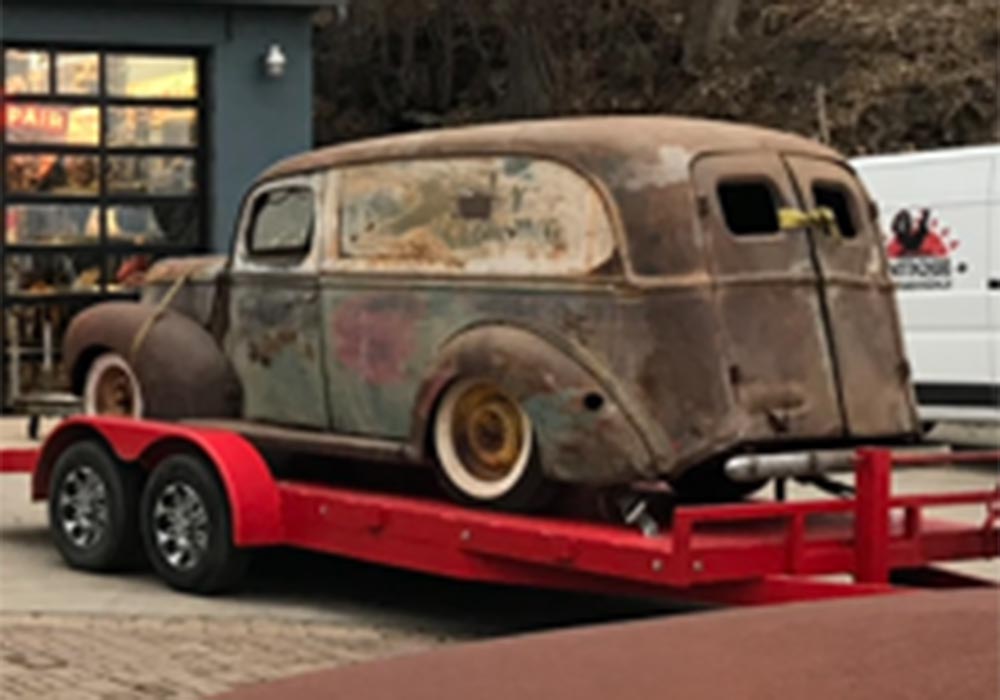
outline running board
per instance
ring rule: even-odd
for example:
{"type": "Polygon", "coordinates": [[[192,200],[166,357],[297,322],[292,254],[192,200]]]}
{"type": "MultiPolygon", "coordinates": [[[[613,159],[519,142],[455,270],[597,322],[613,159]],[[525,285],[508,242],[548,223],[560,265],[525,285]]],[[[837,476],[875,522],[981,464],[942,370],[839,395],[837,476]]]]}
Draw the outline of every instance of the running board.
{"type": "Polygon", "coordinates": [[[230,419],[190,419],[181,422],[190,425],[234,432],[260,447],[315,454],[365,461],[371,460],[395,463],[416,463],[420,458],[409,444],[405,442],[331,433],[324,431],[266,424],[253,421],[230,419]]]}

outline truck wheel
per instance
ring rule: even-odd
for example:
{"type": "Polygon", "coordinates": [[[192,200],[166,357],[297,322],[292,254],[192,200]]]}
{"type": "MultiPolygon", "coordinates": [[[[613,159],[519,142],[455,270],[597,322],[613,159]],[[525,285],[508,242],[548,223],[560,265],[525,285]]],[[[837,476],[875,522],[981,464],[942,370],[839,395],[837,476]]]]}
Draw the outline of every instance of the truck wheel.
{"type": "Polygon", "coordinates": [[[97,357],[88,368],[84,383],[83,394],[83,408],[86,415],[106,415],[138,418],[142,416],[144,407],[142,388],[133,369],[124,357],[115,352],[105,352],[97,357]]]}
{"type": "Polygon", "coordinates": [[[109,571],[128,567],[138,561],[141,553],[137,514],[141,483],[141,472],[120,463],[98,442],[87,440],[70,445],[58,458],[53,468],[49,491],[49,521],[50,531],[58,550],[70,566],[88,571],[109,571]]]}
{"type": "Polygon", "coordinates": [[[176,454],[166,458],[156,466],[148,480],[141,499],[140,527],[147,556],[158,574],[168,585],[179,590],[203,594],[217,593],[235,585],[244,573],[248,560],[248,553],[234,545],[227,497],[214,469],[202,458],[187,454],[176,454]]]}
{"type": "Polygon", "coordinates": [[[435,413],[433,428],[433,440],[440,478],[447,491],[458,501],[478,505],[488,505],[507,510],[522,511],[534,510],[545,504],[551,496],[551,488],[542,475],[530,419],[518,403],[492,382],[478,379],[464,379],[455,383],[447,389],[435,413]]]}

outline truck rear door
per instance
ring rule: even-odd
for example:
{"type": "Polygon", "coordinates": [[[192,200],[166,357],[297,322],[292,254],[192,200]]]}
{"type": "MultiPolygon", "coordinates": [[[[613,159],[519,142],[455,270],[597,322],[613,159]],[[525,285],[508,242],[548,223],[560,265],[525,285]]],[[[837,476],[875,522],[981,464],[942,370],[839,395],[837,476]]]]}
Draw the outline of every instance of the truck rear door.
{"type": "Polygon", "coordinates": [[[802,207],[810,211],[823,207],[833,211],[837,227],[814,227],[809,237],[818,274],[819,291],[828,325],[829,344],[840,386],[848,433],[856,437],[897,435],[912,432],[915,423],[912,398],[892,286],[882,250],[881,237],[867,196],[856,177],[842,164],[825,159],[793,155],[784,158],[793,179],[797,195],[802,207]]]}
{"type": "Polygon", "coordinates": [[[730,379],[735,400],[746,410],[750,423],[743,432],[748,439],[824,438],[843,435],[844,422],[837,390],[836,367],[824,317],[821,289],[808,229],[781,230],[779,210],[800,207],[795,186],[780,155],[765,151],[703,156],[692,165],[692,177],[700,210],[702,233],[710,257],[730,379]]]}

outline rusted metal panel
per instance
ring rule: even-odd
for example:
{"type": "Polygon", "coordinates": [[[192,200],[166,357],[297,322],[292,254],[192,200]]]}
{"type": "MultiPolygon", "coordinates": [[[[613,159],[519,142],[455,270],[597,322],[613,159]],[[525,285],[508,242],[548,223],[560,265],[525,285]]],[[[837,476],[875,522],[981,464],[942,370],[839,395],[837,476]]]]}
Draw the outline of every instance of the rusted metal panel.
{"type": "MultiPolygon", "coordinates": [[[[423,284],[417,289],[403,281],[347,285],[328,275],[323,285],[330,362],[327,369],[335,429],[349,434],[376,434],[421,442],[425,436],[412,427],[414,404],[428,421],[434,404],[420,405],[418,390],[429,382],[431,401],[448,380],[473,367],[440,366],[445,341],[488,328],[519,327],[538,341],[574,347],[560,355],[560,371],[547,382],[528,383],[520,395],[540,433],[553,448],[545,469],[565,480],[605,482],[675,469],[740,439],[741,413],[733,409],[725,380],[722,339],[717,332],[711,299],[705,290],[661,290],[640,299],[609,289],[585,285],[539,288],[509,285],[503,291],[467,283],[423,284]],[[583,408],[588,392],[600,396],[601,409],[592,413],[583,408]],[[590,382],[575,385],[564,379],[581,366],[590,382]],[[626,425],[640,436],[631,439],[626,425]]],[[[505,386],[517,385],[540,371],[522,343],[515,346],[477,346],[483,365],[474,371],[498,373],[505,386]]]]}
{"type": "Polygon", "coordinates": [[[848,433],[861,437],[907,433],[916,422],[915,406],[892,289],[892,283],[885,263],[881,237],[869,203],[870,199],[858,180],[845,165],[819,159],[794,156],[786,159],[797,182],[806,207],[818,207],[816,187],[844,192],[847,206],[841,215],[849,217],[853,235],[848,231],[817,233],[813,237],[826,306],[830,336],[843,397],[848,433]]]}
{"type": "Polygon", "coordinates": [[[617,116],[613,117],[585,117],[514,122],[429,131],[371,139],[319,149],[280,161],[262,174],[261,182],[309,172],[318,172],[354,164],[417,157],[468,155],[531,155],[554,159],[589,171],[595,155],[604,154],[626,160],[636,156],[647,160],[650,153],[665,147],[682,147],[692,158],[703,153],[740,151],[802,153],[839,160],[840,154],[816,142],[793,134],[747,125],[708,120],[662,116],[617,116]]]}
{"type": "Polygon", "coordinates": [[[910,433],[917,421],[909,367],[904,355],[898,325],[895,321],[896,309],[891,286],[874,284],[865,286],[830,284],[828,294],[832,331],[834,336],[850,434],[859,438],[910,433]]]}
{"type": "Polygon", "coordinates": [[[227,256],[223,255],[207,255],[205,256],[188,256],[163,259],[157,262],[144,274],[144,285],[169,285],[179,278],[184,277],[191,281],[214,280],[221,270],[226,266],[227,256]]]}
{"type": "Polygon", "coordinates": [[[329,427],[322,367],[324,360],[320,327],[318,294],[315,279],[242,274],[235,278],[232,287],[230,307],[230,327],[225,342],[226,351],[244,387],[243,418],[324,429],[329,427]]]}
{"type": "Polygon", "coordinates": [[[175,284],[183,284],[174,293],[169,303],[170,308],[204,326],[209,326],[216,311],[217,283],[227,261],[224,255],[167,258],[155,263],[146,274],[143,281],[142,302],[156,306],[175,284]]]}

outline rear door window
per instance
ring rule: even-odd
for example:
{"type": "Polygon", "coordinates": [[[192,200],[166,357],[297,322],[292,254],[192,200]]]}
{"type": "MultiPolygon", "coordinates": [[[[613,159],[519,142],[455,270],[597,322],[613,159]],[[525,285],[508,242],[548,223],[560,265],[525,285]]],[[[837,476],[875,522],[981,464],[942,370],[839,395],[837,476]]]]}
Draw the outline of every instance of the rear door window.
{"type": "Polygon", "coordinates": [[[812,187],[813,199],[817,207],[830,209],[834,214],[840,233],[846,238],[856,238],[858,230],[856,223],[855,210],[853,199],[845,187],[833,183],[815,182],[812,187]]]}
{"type": "Polygon", "coordinates": [[[780,230],[778,214],[779,203],[773,187],[767,180],[751,180],[723,182],[718,185],[717,194],[727,227],[732,234],[739,236],[772,235],[780,230]]]}

